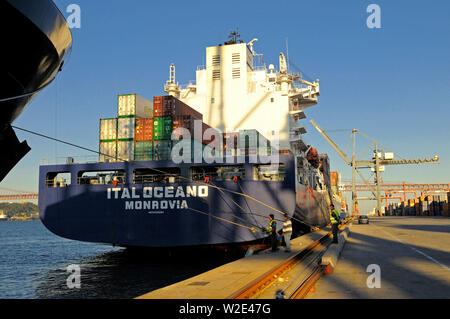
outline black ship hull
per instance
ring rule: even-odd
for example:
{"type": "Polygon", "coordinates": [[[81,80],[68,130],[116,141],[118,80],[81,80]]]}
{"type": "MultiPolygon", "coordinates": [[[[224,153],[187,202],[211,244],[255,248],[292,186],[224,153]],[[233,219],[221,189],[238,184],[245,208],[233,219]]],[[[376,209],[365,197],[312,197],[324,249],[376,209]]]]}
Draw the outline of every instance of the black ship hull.
{"type": "Polygon", "coordinates": [[[38,93],[53,80],[61,68],[71,49],[72,39],[70,30],[62,14],[51,0],[36,0],[32,1],[20,0],[0,1],[0,37],[2,45],[0,53],[0,149],[8,149],[10,152],[2,152],[0,158],[0,181],[30,149],[25,142],[20,143],[12,130],[11,125],[19,116],[38,93]]]}

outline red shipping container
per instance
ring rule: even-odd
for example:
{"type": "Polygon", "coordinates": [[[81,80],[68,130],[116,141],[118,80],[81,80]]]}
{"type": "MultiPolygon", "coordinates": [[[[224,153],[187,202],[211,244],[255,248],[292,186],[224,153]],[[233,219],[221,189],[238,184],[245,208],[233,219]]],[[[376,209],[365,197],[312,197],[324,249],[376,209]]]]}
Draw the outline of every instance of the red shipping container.
{"type": "Polygon", "coordinates": [[[158,115],[162,113],[162,108],[163,98],[165,97],[161,96],[154,96],[153,101],[153,113],[154,117],[157,117],[161,115],[158,115]]]}
{"type": "Polygon", "coordinates": [[[135,140],[138,141],[152,141],[153,139],[153,118],[138,118],[136,119],[135,132],[135,140]]]}
{"type": "Polygon", "coordinates": [[[154,117],[172,116],[186,115],[190,115],[194,119],[203,120],[203,115],[186,104],[176,98],[172,96],[155,96],[153,100],[154,100],[153,113],[154,117]]]}

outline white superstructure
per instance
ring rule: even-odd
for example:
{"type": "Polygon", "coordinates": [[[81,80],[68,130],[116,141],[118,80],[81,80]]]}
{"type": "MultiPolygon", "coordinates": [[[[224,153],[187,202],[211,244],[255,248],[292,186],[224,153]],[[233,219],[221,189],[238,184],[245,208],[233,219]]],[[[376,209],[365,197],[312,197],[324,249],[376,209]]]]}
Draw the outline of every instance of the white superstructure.
{"type": "Polygon", "coordinates": [[[283,53],[280,54],[278,71],[273,65],[266,67],[261,54],[256,54],[253,48],[256,38],[247,43],[234,39],[222,45],[206,47],[206,66],[197,67],[195,83],[182,87],[175,82],[175,68],[172,64],[170,71],[170,77],[165,86],[165,91],[169,94],[174,96],[203,114],[206,123],[225,132],[237,131],[241,129],[256,129],[270,140],[274,139],[275,131],[279,131],[280,149],[292,149],[296,154],[298,150],[306,151],[306,146],[302,143],[301,135],[307,131],[297,123],[299,119],[305,118],[303,109],[316,104],[319,93],[319,82],[305,82],[299,74],[288,73],[286,60],[283,53]]]}

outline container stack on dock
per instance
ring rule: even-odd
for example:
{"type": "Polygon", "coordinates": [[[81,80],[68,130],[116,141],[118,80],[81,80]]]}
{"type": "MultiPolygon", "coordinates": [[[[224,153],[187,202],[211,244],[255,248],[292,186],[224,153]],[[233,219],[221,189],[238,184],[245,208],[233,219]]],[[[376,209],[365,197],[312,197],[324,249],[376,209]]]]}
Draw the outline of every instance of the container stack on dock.
{"type": "Polygon", "coordinates": [[[385,215],[396,216],[449,216],[450,204],[450,193],[449,193],[445,195],[432,195],[422,196],[397,203],[393,203],[389,204],[385,215]]]}
{"type": "Polygon", "coordinates": [[[330,181],[332,194],[337,194],[340,192],[338,191],[339,177],[338,172],[330,172],[330,181]]]}

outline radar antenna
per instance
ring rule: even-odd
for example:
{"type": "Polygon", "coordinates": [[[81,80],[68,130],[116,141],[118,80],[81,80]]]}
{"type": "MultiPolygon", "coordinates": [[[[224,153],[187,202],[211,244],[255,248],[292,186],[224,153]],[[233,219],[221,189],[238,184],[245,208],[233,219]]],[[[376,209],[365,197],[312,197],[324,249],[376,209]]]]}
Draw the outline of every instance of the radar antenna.
{"type": "Polygon", "coordinates": [[[240,38],[240,34],[238,33],[238,29],[231,31],[228,37],[230,40],[224,43],[227,44],[236,44],[240,38]]]}

